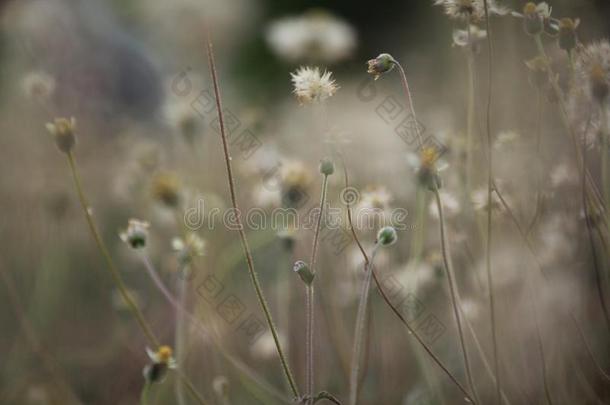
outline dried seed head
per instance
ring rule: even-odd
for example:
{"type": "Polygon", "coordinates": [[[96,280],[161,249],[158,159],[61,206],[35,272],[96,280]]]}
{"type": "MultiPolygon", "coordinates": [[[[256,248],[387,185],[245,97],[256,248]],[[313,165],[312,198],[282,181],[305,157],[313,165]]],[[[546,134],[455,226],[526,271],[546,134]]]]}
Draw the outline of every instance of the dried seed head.
{"type": "Polygon", "coordinates": [[[368,66],[367,73],[373,75],[375,80],[376,80],[383,74],[391,71],[395,66],[397,62],[389,53],[383,53],[373,59],[367,61],[368,66]]]}
{"type": "Polygon", "coordinates": [[[63,118],[56,118],[53,123],[47,123],[46,128],[50,134],[54,137],[57,146],[60,151],[66,153],[70,153],[75,145],[76,141],[75,131],[76,127],[76,121],[73,117],[69,119],[63,118]]]}

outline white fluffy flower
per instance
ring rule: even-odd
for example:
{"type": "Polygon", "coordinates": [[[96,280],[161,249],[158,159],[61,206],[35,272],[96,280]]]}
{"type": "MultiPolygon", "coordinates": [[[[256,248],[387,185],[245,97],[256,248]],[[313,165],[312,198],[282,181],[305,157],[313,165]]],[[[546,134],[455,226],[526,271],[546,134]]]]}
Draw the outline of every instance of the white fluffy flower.
{"type": "Polygon", "coordinates": [[[316,12],[297,17],[286,17],[273,22],[269,27],[266,33],[266,39],[270,47],[280,58],[293,62],[312,60],[328,63],[332,63],[340,61],[351,55],[356,46],[356,34],[354,28],[344,21],[327,13],[316,12]]]}
{"type": "Polygon", "coordinates": [[[475,25],[471,24],[470,27],[470,32],[466,29],[455,29],[453,32],[453,46],[463,47],[467,47],[471,44],[475,45],[483,40],[487,38],[487,31],[479,28],[475,25]]]}
{"type": "Polygon", "coordinates": [[[300,67],[295,73],[291,73],[292,80],[294,88],[294,93],[301,104],[319,102],[323,101],[334,95],[338,88],[334,81],[331,77],[333,73],[326,71],[321,73],[319,67],[300,67]]]}
{"type": "MultiPolygon", "coordinates": [[[[450,18],[474,21],[479,21],[485,18],[485,9],[483,0],[435,0],[434,5],[442,6],[445,12],[450,18]]],[[[500,5],[494,0],[488,0],[489,12],[492,15],[505,15],[509,13],[509,10],[505,7],[500,5]]]]}

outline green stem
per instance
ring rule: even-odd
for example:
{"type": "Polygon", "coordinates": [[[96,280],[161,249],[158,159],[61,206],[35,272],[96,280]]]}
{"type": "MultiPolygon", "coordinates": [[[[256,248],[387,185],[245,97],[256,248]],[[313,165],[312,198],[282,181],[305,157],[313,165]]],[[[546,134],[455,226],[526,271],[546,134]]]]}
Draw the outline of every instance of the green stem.
{"type": "Polygon", "coordinates": [[[365,332],[368,316],[368,302],[373,270],[373,262],[378,249],[380,245],[376,244],[371,254],[370,260],[366,266],[365,277],[361,290],[354,335],[355,337],[353,349],[350,379],[350,390],[349,401],[350,405],[356,405],[358,400],[358,386],[360,374],[360,365],[365,337],[365,332]]]}
{"type": "Polygon", "coordinates": [[[80,204],[85,216],[88,226],[98,248],[102,254],[109,270],[112,278],[122,297],[135,317],[141,329],[152,347],[159,347],[160,345],[151,328],[128,291],[120,274],[113,261],[105,244],[101,238],[100,234],[92,218],[92,209],[84,193],[73,153],[68,151],[67,156],[80,204]]]}
{"type": "Polygon", "coordinates": [[[215,62],[212,40],[209,31],[207,33],[207,52],[208,62],[214,90],[216,105],[225,162],[229,191],[233,209],[237,212],[236,219],[237,226],[250,278],[260,305],[264,313],[265,319],[272,334],[284,374],[289,384],[294,397],[298,399],[299,395],[297,386],[281,346],[276,328],[273,321],[268,305],[263,293],[261,285],[254,267],[253,259],[250,250],[238,207],[228,142],[226,132],[220,91],[215,62]]]}
{"type": "Polygon", "coordinates": [[[488,0],[483,0],[485,15],[488,50],[488,85],[486,115],[487,151],[487,171],[488,175],[487,182],[487,235],[486,258],[486,267],[489,295],[493,350],[494,354],[494,365],[496,380],[496,403],[500,405],[502,400],[501,394],[502,390],[501,385],[501,378],[499,366],[499,357],[497,339],[497,328],[495,314],[495,299],[493,289],[493,280],[491,267],[492,227],[492,185],[493,181],[492,126],[491,118],[492,112],[493,80],[493,47],[488,0]]]}
{"type": "MultiPolygon", "coordinates": [[[[441,244],[441,249],[444,265],[447,275],[454,314],[457,326],[462,354],[469,386],[474,398],[478,398],[474,385],[470,363],[466,346],[459,308],[459,294],[455,283],[449,248],[446,235],[444,215],[442,204],[438,190],[435,187],[434,192],[439,217],[441,244]]],[[[497,380],[497,372],[496,374],[496,382],[497,380]]]]}
{"type": "Polygon", "coordinates": [[[411,246],[410,253],[412,262],[415,264],[419,263],[422,257],[426,231],[426,225],[427,192],[421,187],[417,185],[416,196],[416,214],[414,235],[411,240],[411,246]]]}
{"type": "MultiPolygon", "coordinates": [[[[314,289],[315,277],[311,284],[307,285],[306,298],[307,317],[306,330],[307,373],[307,386],[308,404],[313,404],[314,394],[314,357],[315,305],[314,299],[315,291],[314,289]]],[[[328,175],[323,175],[322,190],[320,200],[319,211],[314,236],[310,261],[310,268],[313,274],[316,275],[316,265],[317,253],[319,242],[319,237],[327,192],[328,180],[328,175]]]]}
{"type": "Polygon", "coordinates": [[[140,405],[147,405],[149,404],[148,397],[149,391],[151,384],[147,381],[146,381],[141,391],[140,400],[140,405]]]}

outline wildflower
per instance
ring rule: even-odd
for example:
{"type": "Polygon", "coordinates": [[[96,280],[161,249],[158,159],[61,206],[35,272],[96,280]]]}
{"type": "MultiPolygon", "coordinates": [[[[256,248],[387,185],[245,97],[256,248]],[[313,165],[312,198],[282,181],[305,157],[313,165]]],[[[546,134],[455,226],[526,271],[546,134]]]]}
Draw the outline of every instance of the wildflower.
{"type": "Polygon", "coordinates": [[[453,46],[462,47],[472,47],[476,50],[479,43],[487,38],[487,30],[481,29],[472,23],[470,26],[470,30],[466,29],[455,29],[453,32],[453,46]]]}
{"type": "Polygon", "coordinates": [[[328,158],[323,158],[320,162],[319,170],[322,175],[329,176],[333,174],[335,169],[334,164],[332,160],[328,158]]]}
{"type": "Polygon", "coordinates": [[[175,359],[173,357],[173,350],[168,346],[160,346],[156,352],[154,352],[148,348],[145,349],[152,363],[147,365],[143,370],[143,374],[148,383],[162,382],[169,369],[175,369],[177,366],[175,359]]]}
{"type": "Polygon", "coordinates": [[[53,123],[47,123],[46,126],[47,131],[54,137],[57,146],[60,151],[67,154],[71,152],[76,142],[75,132],[76,126],[76,121],[74,117],[69,119],[63,118],[56,118],[53,123]]]}
{"type": "Polygon", "coordinates": [[[388,227],[381,228],[378,232],[376,241],[382,246],[388,246],[394,244],[397,240],[397,233],[395,229],[390,226],[386,226],[388,227]]]}
{"type": "Polygon", "coordinates": [[[280,173],[282,199],[283,203],[289,206],[298,206],[308,198],[307,189],[311,181],[311,175],[302,162],[298,161],[290,161],[285,163],[281,166],[280,173]]]}
{"type": "Polygon", "coordinates": [[[576,63],[576,76],[577,86],[588,92],[592,100],[600,104],[604,103],[610,93],[610,43],[606,40],[588,45],[577,54],[576,63]]]}
{"type": "Polygon", "coordinates": [[[441,184],[436,163],[439,157],[438,152],[435,147],[424,147],[420,153],[418,176],[420,184],[432,190],[440,188],[441,184]]]}
{"type": "Polygon", "coordinates": [[[49,99],[54,93],[56,86],[56,82],[54,78],[47,73],[40,71],[33,71],[25,75],[22,81],[22,86],[25,93],[30,99],[45,101],[49,99]]]}
{"type": "Polygon", "coordinates": [[[571,51],[576,47],[577,41],[576,29],[578,28],[580,21],[579,19],[574,20],[570,18],[562,18],[559,23],[559,47],[567,52],[571,51]]]}
{"type": "Polygon", "coordinates": [[[356,33],[352,26],[343,20],[325,12],[308,12],[304,16],[282,18],[272,23],[267,30],[266,35],[267,42],[273,51],[281,58],[290,62],[309,61],[317,61],[325,63],[334,63],[345,59],[352,54],[356,46],[356,33]]]}
{"type": "Polygon", "coordinates": [[[264,183],[260,183],[253,189],[252,194],[254,203],[257,207],[268,208],[273,208],[281,206],[282,195],[279,189],[271,187],[264,183]]]}
{"type": "Polygon", "coordinates": [[[291,74],[292,80],[294,88],[293,92],[301,104],[321,102],[329,98],[334,95],[338,88],[334,81],[331,77],[332,73],[327,71],[320,73],[319,67],[300,67],[296,72],[291,74]]]}
{"type": "Polygon", "coordinates": [[[176,237],[172,241],[172,248],[178,255],[179,262],[183,267],[191,263],[194,257],[203,256],[205,253],[205,241],[199,237],[196,233],[190,232],[186,236],[184,240],[176,237]]]}
{"type": "Polygon", "coordinates": [[[391,55],[386,53],[382,53],[374,59],[368,60],[367,62],[368,66],[367,73],[374,75],[374,80],[376,80],[383,74],[389,72],[394,69],[394,68],[397,63],[395,59],[391,55]]]}
{"type": "Polygon", "coordinates": [[[539,35],[545,32],[550,35],[556,35],[559,30],[556,20],[551,18],[552,8],[547,3],[543,2],[536,4],[532,2],[525,3],[523,10],[523,14],[513,12],[512,15],[523,19],[523,25],[526,33],[533,36],[539,35]]]}
{"type": "Polygon", "coordinates": [[[135,249],[144,248],[146,245],[148,234],[149,223],[135,219],[129,219],[128,226],[126,230],[120,233],[120,238],[132,248],[135,249]]]}
{"type": "Polygon", "coordinates": [[[299,260],[299,261],[295,262],[293,266],[293,271],[298,274],[302,281],[307,285],[311,285],[314,279],[315,274],[313,273],[305,262],[299,260]]]}
{"type": "Polygon", "coordinates": [[[155,199],[169,207],[174,208],[178,206],[181,200],[181,183],[179,179],[175,174],[168,172],[161,172],[154,177],[152,183],[152,194],[155,199]]]}
{"type": "MultiPolygon", "coordinates": [[[[473,22],[477,22],[483,20],[485,17],[485,9],[484,0],[435,0],[433,4],[439,6],[443,7],[446,15],[453,19],[458,19],[473,22]]],[[[509,10],[505,7],[500,5],[494,0],[488,0],[489,13],[502,16],[508,14],[509,10]]]]}

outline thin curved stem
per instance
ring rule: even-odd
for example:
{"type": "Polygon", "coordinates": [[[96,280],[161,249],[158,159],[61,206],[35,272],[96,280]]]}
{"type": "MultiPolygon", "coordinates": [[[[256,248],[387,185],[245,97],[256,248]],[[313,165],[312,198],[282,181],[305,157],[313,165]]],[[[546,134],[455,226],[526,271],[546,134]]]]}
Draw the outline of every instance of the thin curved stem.
{"type": "Polygon", "coordinates": [[[441,244],[441,249],[444,265],[447,275],[453,310],[458,330],[460,344],[464,363],[469,386],[472,393],[475,398],[477,397],[467,350],[465,340],[460,313],[459,312],[459,294],[454,280],[454,276],[446,234],[445,227],[444,213],[440,195],[438,189],[434,188],[434,193],[439,216],[441,244]]]}
{"type": "MultiPolygon", "coordinates": [[[[527,228],[527,234],[530,234],[534,228],[540,216],[542,201],[541,193],[542,183],[542,166],[539,162],[536,166],[536,172],[537,181],[536,188],[535,209],[534,214],[527,228]]],[[[542,93],[540,89],[537,89],[537,108],[536,131],[535,161],[540,161],[542,130],[542,113],[543,109],[542,98],[542,93]]]]}
{"type": "MultiPolygon", "coordinates": [[[[388,295],[385,291],[373,267],[371,267],[372,276],[378,291],[386,304],[400,321],[407,329],[410,336],[413,336],[432,360],[447,376],[451,380],[464,396],[467,401],[474,403],[471,395],[467,390],[443,363],[440,358],[436,355],[425,341],[421,338],[417,332],[408,322],[405,318],[391,301],[388,295]]],[[[347,213],[349,229],[365,261],[365,266],[368,266],[370,260],[358,236],[353,224],[351,209],[350,204],[347,204],[347,213]]],[[[349,187],[348,173],[345,161],[342,156],[344,172],[345,188],[349,187]]]]}
{"type": "Polygon", "coordinates": [[[133,299],[130,295],[119,272],[114,263],[105,244],[101,238],[100,234],[92,218],[92,209],[84,193],[73,153],[68,151],[67,156],[70,168],[81,207],[83,211],[90,231],[100,252],[101,252],[111,276],[123,299],[136,319],[146,338],[153,347],[158,347],[160,344],[154,333],[133,299]]]}
{"type": "Polygon", "coordinates": [[[352,363],[350,377],[350,384],[349,405],[357,405],[359,391],[358,386],[360,374],[360,364],[362,357],[362,353],[365,337],[365,331],[368,318],[368,312],[369,308],[368,304],[372,274],[372,268],[375,256],[380,246],[377,242],[372,251],[370,260],[365,268],[365,277],[362,286],[356,321],[354,336],[354,342],[352,358],[352,363]]]}
{"type": "Polygon", "coordinates": [[[407,103],[414,122],[416,135],[418,140],[419,148],[423,148],[423,141],[417,118],[414,107],[413,101],[405,71],[402,65],[398,61],[394,60],[393,62],[398,68],[400,74],[402,86],[404,91],[407,103]]]}
{"type": "MultiPolygon", "coordinates": [[[[112,277],[124,300],[130,309],[149,342],[154,347],[160,347],[159,339],[157,339],[145,318],[128,292],[123,280],[111,257],[107,248],[101,237],[93,220],[91,212],[91,208],[85,195],[72,152],[68,152],[67,155],[68,160],[81,206],[85,215],[90,230],[97,246],[105,260],[112,277]]],[[[192,387],[189,390],[193,396],[200,404],[205,405],[205,401],[201,396],[194,388],[186,376],[180,374],[180,378],[186,385],[192,387]]]]}
{"type": "Polygon", "coordinates": [[[487,280],[489,293],[490,315],[492,334],[492,341],[494,356],[494,365],[496,380],[496,404],[501,405],[501,378],[499,364],[499,356],[497,340],[497,329],[495,307],[495,301],[493,281],[493,276],[491,268],[492,228],[492,186],[493,180],[492,125],[491,119],[492,111],[493,89],[493,47],[488,0],[483,0],[485,15],[488,50],[488,90],[487,95],[486,118],[487,152],[488,157],[487,162],[487,223],[486,266],[487,280]]]}
{"type": "Polygon", "coordinates": [[[143,252],[140,257],[147,273],[155,286],[161,293],[169,304],[177,311],[182,311],[184,317],[194,325],[198,327],[197,330],[203,339],[211,339],[217,346],[221,354],[232,364],[247,377],[275,398],[284,402],[288,402],[285,396],[269,385],[255,376],[256,375],[236,358],[225,350],[216,340],[216,339],[205,330],[201,320],[187,309],[181,305],[179,300],[174,296],[163,282],[157,271],[147,255],[143,252]]]}
{"type": "Polygon", "coordinates": [[[281,364],[283,372],[290,386],[292,393],[295,398],[299,398],[299,392],[297,386],[285,355],[282,349],[274,322],[257,275],[255,270],[252,256],[244,229],[237,201],[230,155],[225,125],[221,96],[215,63],[214,53],[212,41],[210,33],[206,26],[207,48],[207,55],[211,78],[213,83],[217,113],[218,117],[229,190],[232,206],[236,213],[236,222],[250,278],[260,305],[264,313],[265,319],[272,334],[281,364]]]}

